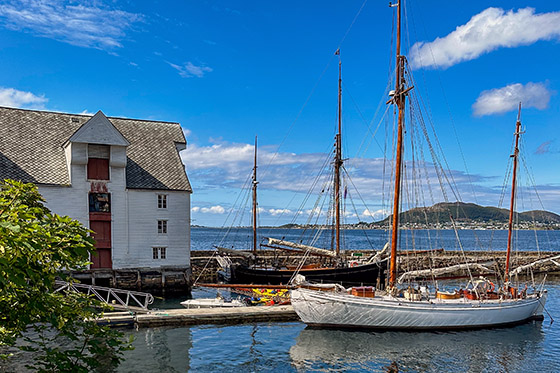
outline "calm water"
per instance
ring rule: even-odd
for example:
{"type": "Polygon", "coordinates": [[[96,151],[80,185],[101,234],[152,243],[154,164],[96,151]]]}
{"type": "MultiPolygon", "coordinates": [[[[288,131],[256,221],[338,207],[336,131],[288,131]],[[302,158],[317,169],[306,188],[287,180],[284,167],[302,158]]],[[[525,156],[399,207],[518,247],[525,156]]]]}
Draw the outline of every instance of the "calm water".
{"type": "MultiPolygon", "coordinates": [[[[549,298],[547,309],[558,322],[551,324],[549,315],[541,322],[534,322],[510,328],[457,332],[423,333],[351,331],[310,329],[302,323],[261,323],[232,326],[207,326],[141,329],[137,331],[127,330],[125,333],[135,335],[135,350],[126,353],[127,360],[119,367],[118,372],[193,372],[262,371],[291,372],[316,371],[386,371],[391,364],[397,364],[401,372],[560,372],[560,280],[548,281],[549,298]]],[[[193,294],[198,297],[208,294],[193,294]]],[[[177,300],[166,301],[176,304],[177,300]]]]}
{"type": "MultiPolygon", "coordinates": [[[[309,329],[302,323],[261,323],[232,326],[206,326],[129,330],[125,333],[135,335],[135,350],[126,353],[126,360],[119,368],[118,372],[178,372],[191,371],[200,372],[265,371],[288,372],[319,371],[386,371],[393,363],[403,372],[560,372],[560,279],[551,279],[546,283],[549,294],[547,310],[558,322],[551,324],[551,317],[546,314],[544,322],[533,322],[511,328],[458,332],[426,333],[351,331],[309,329]]],[[[491,240],[491,231],[460,231],[464,248],[468,250],[486,249],[491,240]]],[[[207,249],[220,241],[223,231],[203,228],[192,231],[193,249],[207,249]]],[[[416,244],[428,242],[427,237],[437,238],[441,246],[451,250],[456,244],[453,232],[414,231],[416,244]]],[[[540,232],[538,233],[540,251],[560,250],[560,232],[540,232]]],[[[359,232],[350,231],[346,238],[350,249],[357,249],[368,243],[367,239],[359,238],[359,232]]],[[[520,250],[533,250],[535,232],[525,231],[519,233],[519,241],[527,243],[520,250]]],[[[386,234],[381,231],[370,231],[370,240],[376,245],[384,245],[386,234]]],[[[494,232],[493,247],[498,248],[506,238],[506,231],[494,232]]],[[[272,230],[271,236],[297,238],[297,234],[282,230],[272,230]]],[[[177,307],[180,299],[159,300],[158,307],[177,307]]],[[[249,230],[240,230],[236,235],[239,242],[247,239],[249,230]]],[[[213,292],[196,290],[193,297],[213,296],[213,292]]],[[[408,232],[408,243],[413,240],[408,232]]]]}
{"type": "MultiPolygon", "coordinates": [[[[252,230],[245,228],[239,228],[230,230],[213,228],[193,228],[191,232],[191,244],[192,250],[210,250],[215,245],[245,249],[252,246],[252,230]]],[[[419,250],[443,248],[447,250],[461,250],[454,230],[402,230],[401,235],[401,248],[408,250],[415,249],[419,250]]],[[[459,230],[458,233],[463,250],[505,250],[507,243],[507,230],[459,230]]],[[[514,249],[521,250],[560,251],[560,230],[552,231],[535,231],[525,230],[514,232],[514,249]]],[[[350,250],[371,249],[379,250],[388,242],[389,232],[382,230],[346,230],[343,236],[343,248],[350,250]]],[[[284,238],[289,241],[308,243],[315,232],[311,232],[298,229],[260,229],[259,234],[259,242],[266,242],[262,237],[284,238]]],[[[314,246],[325,248],[331,248],[331,230],[323,230],[314,246]]]]}

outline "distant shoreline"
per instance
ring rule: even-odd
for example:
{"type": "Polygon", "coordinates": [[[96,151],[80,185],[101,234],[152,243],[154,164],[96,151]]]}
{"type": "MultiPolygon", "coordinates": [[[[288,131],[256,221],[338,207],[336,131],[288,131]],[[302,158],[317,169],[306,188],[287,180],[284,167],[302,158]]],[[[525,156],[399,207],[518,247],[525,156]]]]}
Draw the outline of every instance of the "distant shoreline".
{"type": "MultiPolygon", "coordinates": [[[[507,231],[507,227],[489,227],[469,226],[467,227],[463,226],[457,226],[457,230],[489,231],[507,231]]],[[[316,229],[318,228],[328,230],[333,228],[329,227],[304,226],[262,226],[258,229],[316,229]]],[[[560,230],[560,225],[557,224],[546,226],[516,228],[516,230],[528,231],[532,230],[545,231],[553,231],[560,230]]],[[[452,230],[455,228],[446,226],[442,227],[409,227],[405,226],[401,228],[412,230],[452,230]]],[[[384,227],[362,227],[351,226],[342,228],[346,230],[387,230],[390,228],[384,227]]],[[[218,230],[229,229],[229,227],[219,227],[196,225],[191,225],[191,228],[200,229],[214,229],[218,230]]],[[[235,229],[252,229],[252,226],[239,226],[235,229]]]]}

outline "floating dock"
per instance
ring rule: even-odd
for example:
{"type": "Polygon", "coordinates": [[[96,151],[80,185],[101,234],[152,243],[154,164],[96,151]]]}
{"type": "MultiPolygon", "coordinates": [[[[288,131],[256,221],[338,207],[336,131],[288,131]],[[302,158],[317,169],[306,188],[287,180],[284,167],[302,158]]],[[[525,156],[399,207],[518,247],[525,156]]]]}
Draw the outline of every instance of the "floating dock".
{"type": "Polygon", "coordinates": [[[291,305],[284,305],[280,306],[256,306],[250,307],[216,308],[178,309],[158,310],[154,310],[147,313],[113,312],[104,314],[98,321],[99,324],[115,327],[140,327],[183,326],[209,324],[237,324],[257,322],[278,322],[299,321],[299,318],[291,305]]]}

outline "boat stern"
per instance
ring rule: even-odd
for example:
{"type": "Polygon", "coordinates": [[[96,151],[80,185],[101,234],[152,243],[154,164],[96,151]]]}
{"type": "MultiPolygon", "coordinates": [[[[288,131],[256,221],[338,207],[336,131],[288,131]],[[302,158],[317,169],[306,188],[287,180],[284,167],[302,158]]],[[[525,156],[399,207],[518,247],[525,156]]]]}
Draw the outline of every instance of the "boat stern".
{"type": "Polygon", "coordinates": [[[542,320],[544,317],[543,315],[544,309],[548,295],[548,293],[546,289],[545,289],[540,292],[538,300],[539,300],[538,305],[535,309],[534,313],[533,311],[532,319],[542,320]]]}

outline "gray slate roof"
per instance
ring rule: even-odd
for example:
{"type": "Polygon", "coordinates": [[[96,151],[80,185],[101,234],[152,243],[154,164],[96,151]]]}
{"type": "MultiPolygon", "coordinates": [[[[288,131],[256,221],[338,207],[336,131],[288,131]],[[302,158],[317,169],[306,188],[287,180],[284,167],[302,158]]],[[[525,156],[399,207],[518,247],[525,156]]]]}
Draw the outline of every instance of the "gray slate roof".
{"type": "MultiPolygon", "coordinates": [[[[69,185],[70,183],[63,146],[78,129],[92,117],[88,115],[70,114],[0,107],[0,179],[10,178],[38,184],[69,185]]],[[[130,144],[127,149],[127,164],[126,168],[127,188],[140,189],[175,190],[193,192],[175,144],[187,144],[183,132],[178,123],[151,121],[108,117],[110,121],[130,144]]]]}

